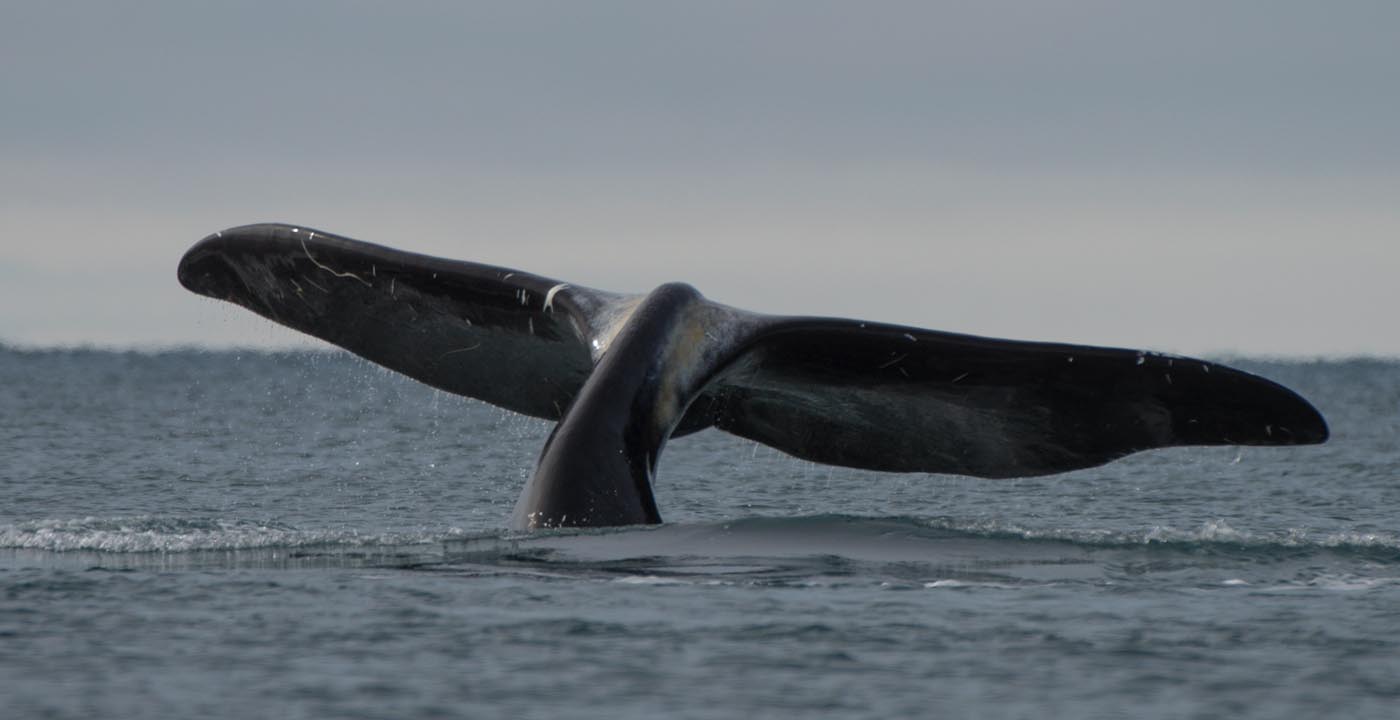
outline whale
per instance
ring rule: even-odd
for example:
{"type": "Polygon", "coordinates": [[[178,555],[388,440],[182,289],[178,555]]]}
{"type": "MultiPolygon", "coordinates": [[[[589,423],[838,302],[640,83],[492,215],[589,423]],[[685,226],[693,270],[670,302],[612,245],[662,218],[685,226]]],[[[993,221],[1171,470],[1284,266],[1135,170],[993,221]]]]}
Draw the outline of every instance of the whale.
{"type": "Polygon", "coordinates": [[[515,506],[510,525],[520,529],[616,526],[662,522],[652,491],[662,450],[669,439],[714,428],[816,463],[889,472],[952,474],[994,479],[1043,475],[1099,466],[1133,453],[1172,446],[1281,446],[1323,443],[1330,435],[1326,421],[1306,399],[1275,382],[1212,361],[1131,349],[1000,339],[851,319],[766,315],[715,303],[686,283],[669,282],[641,295],[607,292],[518,270],[397,250],[298,225],[267,223],[230,228],[201,239],[178,262],[178,282],[193,292],[237,305],[436,388],[556,423],[515,506]]]}

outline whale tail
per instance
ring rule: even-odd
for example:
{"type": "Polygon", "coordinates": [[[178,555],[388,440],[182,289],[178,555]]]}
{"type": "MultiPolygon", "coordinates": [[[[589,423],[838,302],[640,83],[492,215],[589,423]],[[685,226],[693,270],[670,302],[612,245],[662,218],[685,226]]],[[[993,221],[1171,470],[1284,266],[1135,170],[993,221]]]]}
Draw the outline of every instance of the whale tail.
{"type": "Polygon", "coordinates": [[[685,285],[666,285],[645,296],[609,293],[510,269],[403,252],[300,227],[266,224],[238,227],[203,239],[182,258],[178,278],[189,290],[237,304],[438,388],[558,422],[516,515],[519,525],[607,525],[660,521],[649,491],[657,457],[668,437],[714,427],[820,463],[887,471],[951,473],[995,478],[1046,474],[1100,465],[1133,452],[1176,445],[1291,445],[1325,442],[1329,433],[1324,419],[1307,401],[1278,384],[1216,363],[1132,350],[994,339],[854,320],[767,316],[712,303],[685,285]]]}

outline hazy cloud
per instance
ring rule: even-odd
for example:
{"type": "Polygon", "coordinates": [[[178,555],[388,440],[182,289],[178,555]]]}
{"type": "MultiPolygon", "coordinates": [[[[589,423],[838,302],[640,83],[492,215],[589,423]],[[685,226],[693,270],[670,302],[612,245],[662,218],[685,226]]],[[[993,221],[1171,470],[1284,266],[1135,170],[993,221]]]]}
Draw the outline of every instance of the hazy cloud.
{"type": "Polygon", "coordinates": [[[679,276],[724,301],[769,310],[857,315],[998,334],[1203,350],[1313,353],[1400,352],[1383,310],[1400,302],[1389,276],[1400,266],[1400,92],[1400,5],[1386,2],[1070,3],[606,2],[325,2],[10,3],[0,14],[0,275],[0,338],[32,342],[257,342],[242,325],[193,328],[166,308],[205,308],[174,285],[172,267],[183,248],[208,231],[246,222],[281,218],[415,249],[550,272],[575,281],[635,290],[679,276]],[[99,297],[99,328],[83,310],[99,297]]]}

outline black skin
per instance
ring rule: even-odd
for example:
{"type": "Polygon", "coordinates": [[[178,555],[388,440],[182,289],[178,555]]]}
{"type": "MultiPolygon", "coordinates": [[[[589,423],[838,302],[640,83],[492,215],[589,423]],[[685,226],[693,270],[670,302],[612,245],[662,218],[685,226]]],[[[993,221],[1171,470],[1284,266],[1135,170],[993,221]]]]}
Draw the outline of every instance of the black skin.
{"type": "Polygon", "coordinates": [[[1179,445],[1298,445],[1325,442],[1329,429],[1309,402],[1276,383],[1216,363],[1122,349],[1004,340],[852,320],[759,315],[709,302],[687,284],[667,284],[642,297],[603,292],[501,267],[428,257],[289,225],[265,224],[230,229],[199,241],[181,260],[178,279],[191,291],[237,304],[445,391],[474,397],[527,415],[559,421],[516,508],[516,527],[607,526],[661,522],[650,487],[667,438],[714,427],[816,462],[883,471],[953,473],[992,478],[1039,475],[1096,466],[1137,451],[1179,445]]]}
{"type": "Polygon", "coordinates": [[[685,284],[667,284],[650,293],[635,310],[626,326],[616,337],[543,447],[534,475],[523,491],[513,523],[516,527],[542,527],[595,524],[593,517],[605,518],[608,525],[661,523],[651,489],[657,458],[685,408],[668,404],[659,396],[664,387],[660,380],[669,364],[678,362],[676,344],[670,339],[702,296],[685,284]]]}

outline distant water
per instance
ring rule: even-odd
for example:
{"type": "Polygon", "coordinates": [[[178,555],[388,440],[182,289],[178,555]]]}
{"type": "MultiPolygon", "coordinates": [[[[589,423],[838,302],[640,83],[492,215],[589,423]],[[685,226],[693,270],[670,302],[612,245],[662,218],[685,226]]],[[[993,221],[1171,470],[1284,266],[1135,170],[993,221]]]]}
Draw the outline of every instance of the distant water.
{"type": "Polygon", "coordinates": [[[1373,361],[1233,364],[1285,383],[1313,400],[1330,420],[1335,439],[1322,447],[1173,449],[1061,476],[1009,481],[860,472],[808,464],[714,431],[671,442],[662,461],[658,502],[668,523],[658,528],[516,534],[501,530],[549,426],[432,390],[342,354],[0,350],[0,718],[872,717],[1395,717],[1400,711],[1400,364],[1373,361]]]}

